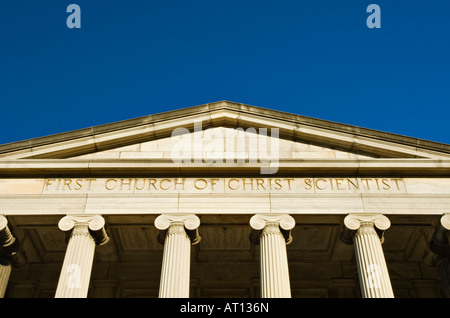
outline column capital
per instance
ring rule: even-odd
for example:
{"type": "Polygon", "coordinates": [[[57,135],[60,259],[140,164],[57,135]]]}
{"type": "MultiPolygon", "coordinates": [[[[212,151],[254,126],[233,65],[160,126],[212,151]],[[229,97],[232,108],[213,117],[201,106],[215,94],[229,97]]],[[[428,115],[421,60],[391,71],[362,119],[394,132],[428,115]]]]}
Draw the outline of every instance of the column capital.
{"type": "Polygon", "coordinates": [[[23,252],[20,245],[19,241],[12,232],[8,225],[8,221],[6,217],[0,214],[0,265],[11,265],[17,268],[24,266],[28,261],[27,257],[23,252]]]}
{"type": "Polygon", "coordinates": [[[290,231],[294,228],[295,224],[295,219],[291,216],[287,214],[254,214],[251,218],[249,223],[252,229],[251,233],[249,238],[251,242],[255,244],[259,244],[259,238],[263,230],[267,227],[275,227],[280,230],[281,234],[285,237],[286,244],[290,244],[292,241],[292,237],[290,231]]]}
{"type": "Polygon", "coordinates": [[[429,249],[431,253],[427,255],[429,257],[423,258],[426,264],[434,266],[437,260],[445,258],[450,256],[450,247],[448,238],[447,234],[450,230],[450,214],[444,214],[440,219],[440,221],[435,230],[433,234],[432,239],[429,245],[429,249]]]}
{"type": "Polygon", "coordinates": [[[353,230],[357,230],[364,224],[371,224],[380,230],[387,230],[391,224],[389,219],[385,215],[381,214],[348,214],[344,220],[344,224],[348,229],[353,230]]]}
{"type": "Polygon", "coordinates": [[[14,243],[15,239],[8,226],[8,221],[6,217],[2,215],[0,215],[0,246],[4,246],[2,247],[8,246],[14,243]]]}
{"type": "Polygon", "coordinates": [[[449,245],[448,244],[447,232],[450,230],[450,214],[444,214],[440,219],[440,221],[436,229],[432,240],[436,245],[440,247],[449,245]]]}
{"type": "Polygon", "coordinates": [[[440,222],[440,224],[445,230],[450,231],[450,214],[445,214],[441,217],[440,222]]]}
{"type": "Polygon", "coordinates": [[[95,241],[97,245],[104,245],[109,241],[109,237],[106,232],[105,227],[105,222],[104,218],[100,215],[66,215],[59,221],[58,225],[59,229],[63,231],[68,233],[69,237],[74,228],[78,226],[87,226],[89,232],[95,241]]]}
{"type": "Polygon", "coordinates": [[[197,244],[201,241],[201,237],[198,233],[198,228],[200,225],[200,219],[194,214],[160,214],[155,220],[154,224],[157,229],[160,230],[160,234],[158,236],[158,241],[163,245],[168,228],[173,225],[178,225],[183,226],[193,245],[197,244]]]}
{"type": "Polygon", "coordinates": [[[274,215],[270,214],[256,214],[251,217],[250,221],[250,225],[253,229],[257,230],[261,230],[270,223],[277,223],[280,227],[285,230],[289,230],[293,229],[295,225],[295,221],[293,217],[287,214],[274,215]]]}
{"type": "Polygon", "coordinates": [[[348,214],[344,219],[344,228],[341,234],[341,239],[344,243],[349,244],[353,244],[353,237],[356,232],[362,227],[373,227],[378,234],[382,243],[384,239],[384,231],[390,227],[391,223],[389,219],[385,215],[381,214],[354,214],[348,214]]]}
{"type": "Polygon", "coordinates": [[[172,223],[181,223],[189,230],[194,230],[199,227],[200,223],[200,219],[194,214],[163,214],[158,216],[155,220],[155,226],[160,230],[167,230],[172,223]]]}

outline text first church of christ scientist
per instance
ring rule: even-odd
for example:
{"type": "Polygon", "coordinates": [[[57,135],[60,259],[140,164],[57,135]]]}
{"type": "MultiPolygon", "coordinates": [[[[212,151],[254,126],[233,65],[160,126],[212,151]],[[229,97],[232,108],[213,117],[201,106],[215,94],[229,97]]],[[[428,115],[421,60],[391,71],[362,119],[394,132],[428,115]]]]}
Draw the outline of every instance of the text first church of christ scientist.
{"type": "Polygon", "coordinates": [[[356,297],[450,297],[450,270],[448,236],[450,229],[450,145],[408,137],[231,102],[222,101],[4,145],[0,145],[0,295],[7,298],[28,297],[111,297],[195,298],[356,297]]]}

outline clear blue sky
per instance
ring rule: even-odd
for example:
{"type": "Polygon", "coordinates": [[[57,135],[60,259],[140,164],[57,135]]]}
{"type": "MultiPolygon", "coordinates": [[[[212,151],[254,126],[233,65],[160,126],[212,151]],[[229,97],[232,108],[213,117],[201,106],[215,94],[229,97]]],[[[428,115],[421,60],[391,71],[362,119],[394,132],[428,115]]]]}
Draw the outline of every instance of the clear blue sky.
{"type": "Polygon", "coordinates": [[[216,101],[227,100],[419,138],[450,144],[450,1],[446,0],[342,0],[280,0],[276,1],[256,0],[107,0],[27,0],[21,1],[3,0],[0,7],[0,99],[1,113],[0,144],[33,138],[216,101]],[[81,29],[68,29],[66,7],[73,2],[81,7],[81,29]],[[381,29],[368,29],[366,7],[373,2],[381,7],[381,29]]]}

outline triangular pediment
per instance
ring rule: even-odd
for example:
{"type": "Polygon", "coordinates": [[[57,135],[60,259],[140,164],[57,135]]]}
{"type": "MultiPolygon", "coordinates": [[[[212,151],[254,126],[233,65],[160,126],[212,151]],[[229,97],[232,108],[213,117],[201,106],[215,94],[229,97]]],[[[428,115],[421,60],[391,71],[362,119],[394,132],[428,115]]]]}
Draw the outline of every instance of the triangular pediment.
{"type": "MultiPolygon", "coordinates": [[[[4,145],[0,145],[0,159],[86,159],[93,160],[97,158],[118,159],[136,158],[137,159],[168,160],[176,142],[172,136],[175,129],[182,129],[188,131],[192,138],[205,135],[205,131],[212,132],[214,136],[241,129],[249,137],[257,135],[270,145],[270,141],[273,136],[271,132],[277,130],[279,142],[280,159],[292,160],[299,159],[368,159],[372,158],[431,159],[443,159],[450,158],[450,145],[444,144],[343,124],[237,103],[222,101],[123,121],[4,145]],[[266,137],[259,132],[267,130],[266,137]],[[197,131],[200,123],[201,130],[197,131]]],[[[211,137],[203,145],[211,144],[211,137]]],[[[251,151],[247,144],[246,152],[251,151]]],[[[199,154],[192,154],[193,159],[199,154]]]]}

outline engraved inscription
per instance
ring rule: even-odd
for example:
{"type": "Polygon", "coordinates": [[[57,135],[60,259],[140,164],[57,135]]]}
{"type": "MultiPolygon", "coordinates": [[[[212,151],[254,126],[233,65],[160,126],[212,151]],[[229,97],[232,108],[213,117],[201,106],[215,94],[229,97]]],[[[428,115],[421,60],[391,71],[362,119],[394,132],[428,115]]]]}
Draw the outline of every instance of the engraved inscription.
{"type": "Polygon", "coordinates": [[[134,193],[169,193],[173,192],[200,193],[210,192],[221,193],[253,192],[288,193],[385,193],[389,192],[400,193],[406,193],[405,181],[401,178],[331,178],[321,177],[319,178],[104,178],[100,179],[88,178],[63,178],[45,179],[43,193],[86,193],[90,192],[103,193],[117,193],[121,192],[134,193]]]}

